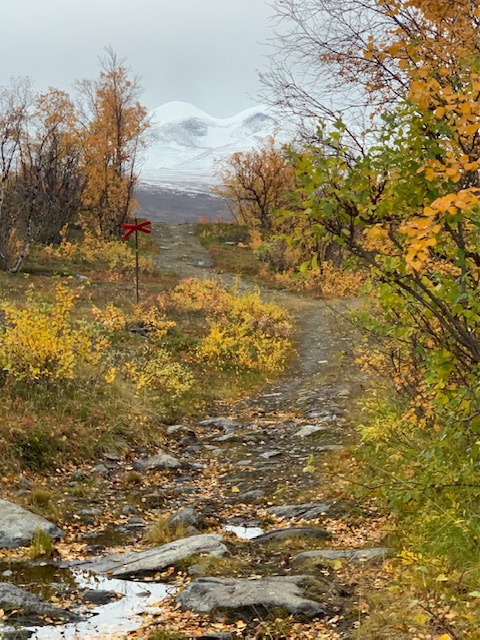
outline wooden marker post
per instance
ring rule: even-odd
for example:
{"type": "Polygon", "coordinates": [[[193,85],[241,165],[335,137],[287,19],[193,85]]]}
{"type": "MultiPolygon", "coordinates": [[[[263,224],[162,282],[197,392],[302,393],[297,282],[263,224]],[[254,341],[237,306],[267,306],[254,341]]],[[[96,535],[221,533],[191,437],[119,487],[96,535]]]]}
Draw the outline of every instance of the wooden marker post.
{"type": "Polygon", "coordinates": [[[122,240],[127,240],[130,235],[134,233],[135,235],[135,262],[136,284],[136,303],[138,304],[140,299],[139,292],[139,256],[138,231],[149,234],[152,232],[151,225],[151,221],[148,220],[138,223],[137,218],[134,219],[134,224],[128,223],[123,223],[122,228],[125,232],[122,237],[122,240]]]}

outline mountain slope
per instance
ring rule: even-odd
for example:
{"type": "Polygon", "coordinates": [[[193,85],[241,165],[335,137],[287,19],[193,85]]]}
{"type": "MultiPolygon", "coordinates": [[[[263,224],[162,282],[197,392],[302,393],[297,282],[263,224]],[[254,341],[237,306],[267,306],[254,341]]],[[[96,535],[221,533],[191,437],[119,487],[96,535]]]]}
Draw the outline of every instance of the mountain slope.
{"type": "Polygon", "coordinates": [[[261,106],[249,108],[230,118],[218,119],[188,103],[182,102],[170,102],[152,111],[151,116],[152,127],[149,133],[149,145],[141,176],[143,182],[189,190],[196,189],[202,191],[215,182],[214,174],[215,162],[237,151],[247,151],[257,146],[268,137],[275,134],[284,141],[288,137],[280,131],[280,122],[268,107],[261,106]]]}

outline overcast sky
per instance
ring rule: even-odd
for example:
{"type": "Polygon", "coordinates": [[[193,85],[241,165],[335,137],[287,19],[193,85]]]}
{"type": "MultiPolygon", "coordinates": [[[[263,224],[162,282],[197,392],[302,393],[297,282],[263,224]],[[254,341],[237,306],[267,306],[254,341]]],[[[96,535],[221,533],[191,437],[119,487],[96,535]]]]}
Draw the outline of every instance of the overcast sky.
{"type": "Polygon", "coordinates": [[[11,76],[30,76],[39,91],[55,86],[69,91],[75,79],[96,77],[98,70],[98,58],[105,46],[111,44],[119,56],[125,56],[132,71],[140,77],[144,90],[143,103],[150,109],[173,100],[188,101],[218,117],[227,117],[255,104],[248,96],[256,98],[259,90],[256,70],[262,67],[268,48],[263,44],[271,35],[271,9],[264,0],[12,0],[0,0],[2,4],[0,15],[2,30],[0,41],[0,84],[6,84],[11,76]]]}

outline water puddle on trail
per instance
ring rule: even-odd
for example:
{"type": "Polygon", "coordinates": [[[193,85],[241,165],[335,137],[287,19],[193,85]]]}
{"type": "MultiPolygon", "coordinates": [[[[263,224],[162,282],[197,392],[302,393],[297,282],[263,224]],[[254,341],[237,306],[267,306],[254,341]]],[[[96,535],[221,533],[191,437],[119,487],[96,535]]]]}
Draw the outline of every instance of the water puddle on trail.
{"type": "MultiPolygon", "coordinates": [[[[83,638],[114,638],[119,634],[139,628],[142,621],[141,614],[157,610],[155,605],[175,593],[177,587],[161,583],[141,582],[115,579],[73,569],[62,569],[51,565],[37,566],[23,564],[12,567],[11,576],[5,566],[0,566],[0,580],[7,580],[47,600],[56,593],[95,591],[103,591],[114,592],[118,596],[105,604],[83,605],[75,608],[75,612],[86,618],[78,622],[61,625],[30,626],[26,625],[18,628],[29,634],[31,639],[48,640],[83,638]]],[[[2,637],[2,627],[0,622],[0,637],[2,637]]]]}
{"type": "Polygon", "coordinates": [[[253,526],[243,526],[229,525],[225,525],[224,530],[228,532],[233,532],[239,538],[243,540],[250,540],[264,533],[263,529],[259,527],[253,526]]]}

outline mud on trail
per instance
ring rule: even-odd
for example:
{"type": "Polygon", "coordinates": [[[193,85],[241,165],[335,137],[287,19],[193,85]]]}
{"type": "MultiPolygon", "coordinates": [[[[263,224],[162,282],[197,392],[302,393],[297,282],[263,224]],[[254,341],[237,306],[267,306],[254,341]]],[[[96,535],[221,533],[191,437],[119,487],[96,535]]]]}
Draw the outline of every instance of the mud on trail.
{"type": "MultiPolygon", "coordinates": [[[[210,415],[199,416],[198,423],[168,427],[160,449],[178,460],[178,467],[167,471],[147,466],[141,470],[141,482],[132,482],[135,466],[115,456],[107,456],[89,472],[96,478],[84,497],[79,490],[71,509],[90,526],[75,542],[64,543],[63,562],[44,567],[23,566],[19,586],[27,585],[45,598],[66,591],[73,594],[72,600],[84,598],[85,590],[118,593],[121,600],[90,604],[87,611],[98,614],[85,622],[58,627],[30,627],[34,638],[113,637],[149,638],[152,630],[166,622],[189,638],[201,637],[200,631],[214,633],[218,619],[214,614],[195,621],[195,634],[188,613],[184,620],[171,603],[158,602],[192,579],[245,578],[305,576],[313,582],[304,598],[322,608],[323,614],[307,622],[292,622],[293,635],[264,637],[297,637],[350,638],[359,615],[357,592],[349,579],[342,581],[330,565],[318,556],[312,564],[297,557],[304,551],[353,553],[366,547],[379,547],[382,535],[374,513],[359,515],[359,508],[346,495],[335,495],[330,484],[332,456],[340,455],[351,431],[350,422],[357,396],[364,390],[366,381],[352,362],[351,347],[357,336],[339,331],[342,316],[349,315],[350,302],[313,300],[283,291],[262,289],[261,293],[287,309],[294,319],[296,356],[286,375],[267,385],[258,396],[243,399],[232,406],[218,405],[210,415]],[[199,522],[184,522],[187,533],[221,533],[231,555],[219,562],[197,557],[180,562],[175,569],[152,567],[152,571],[140,571],[122,582],[94,568],[104,555],[127,550],[135,553],[143,548],[142,533],[164,513],[174,513],[179,509],[195,510],[199,522]],[[87,574],[76,563],[81,557],[91,560],[87,574]],[[147,597],[148,583],[156,585],[147,597]],[[117,526],[120,509],[122,526],[117,526]],[[260,536],[267,532],[272,540],[260,536]]],[[[194,224],[171,225],[155,224],[153,237],[161,249],[156,262],[160,269],[180,277],[209,278],[213,275],[228,285],[249,288],[253,285],[224,274],[214,274],[210,257],[195,235],[194,224]]],[[[247,612],[262,612],[258,624],[268,617],[270,605],[242,603],[230,613],[236,619],[246,616],[246,625],[223,637],[251,638],[247,612]]],[[[0,578],[16,582],[11,568],[1,565],[0,578]]],[[[221,619],[229,633],[226,613],[221,619]]]]}

